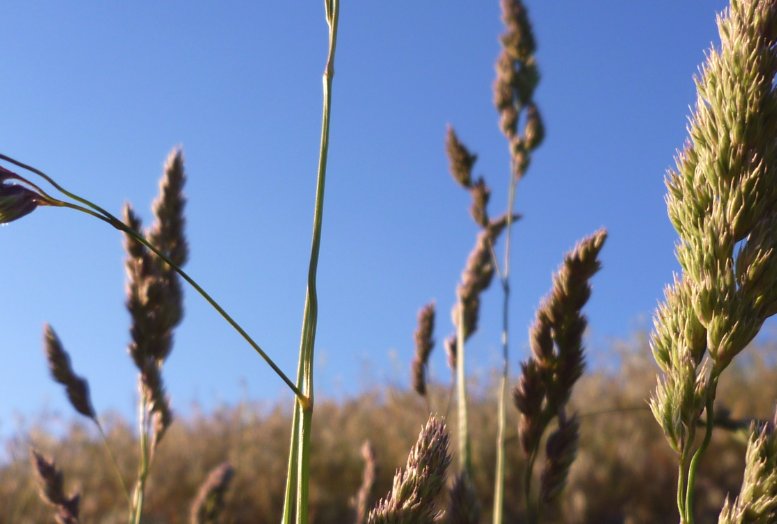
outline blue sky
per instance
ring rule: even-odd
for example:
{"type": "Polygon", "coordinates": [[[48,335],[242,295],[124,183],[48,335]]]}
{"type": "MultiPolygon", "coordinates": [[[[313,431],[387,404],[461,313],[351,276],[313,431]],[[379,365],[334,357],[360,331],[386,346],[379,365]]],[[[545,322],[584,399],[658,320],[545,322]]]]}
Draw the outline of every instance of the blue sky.
{"type": "MultiPolygon", "coordinates": [[[[321,83],[327,35],[322,2],[76,2],[32,1],[0,4],[0,72],[0,151],[44,170],[66,187],[117,213],[128,199],[148,221],[165,155],[176,145],[183,145],[187,166],[189,271],[246,329],[290,376],[295,372],[309,252],[321,112],[321,83]]],[[[319,279],[319,317],[316,382],[320,393],[339,398],[381,384],[407,384],[417,309],[433,298],[438,304],[437,340],[442,341],[452,328],[449,318],[457,281],[478,231],[468,215],[469,197],[449,177],[443,143],[448,122],[479,157],[475,170],[492,187],[491,214],[505,208],[509,157],[490,98],[501,25],[498,2],[359,2],[342,1],[334,87],[330,158],[319,279]]],[[[676,236],[665,214],[663,176],[685,138],[686,118],[695,99],[693,76],[716,37],[715,14],[726,2],[626,2],[611,0],[586,3],[548,0],[528,3],[539,46],[537,58],[543,76],[535,96],[545,120],[547,135],[518,191],[516,209],[526,217],[514,229],[512,324],[513,366],[526,354],[527,328],[562,256],[577,240],[605,225],[610,233],[589,307],[591,361],[601,361],[609,342],[650,326],[650,315],[677,266],[673,253],[676,236]]],[[[42,325],[50,321],[71,354],[76,371],[89,379],[96,409],[132,415],[137,380],[126,352],[129,319],[124,307],[124,270],[120,235],[102,223],[69,210],[43,209],[0,229],[0,285],[3,301],[0,317],[0,435],[13,430],[15,412],[29,417],[45,408],[71,416],[62,391],[49,380],[42,348],[42,325]]],[[[206,409],[248,395],[257,399],[292,398],[265,364],[193,290],[187,289],[186,315],[164,373],[175,410],[186,414],[195,400],[206,409]]],[[[499,362],[501,291],[494,285],[483,297],[481,328],[468,345],[469,368],[480,375],[499,362]]],[[[449,380],[440,343],[432,356],[432,375],[449,380]]]]}

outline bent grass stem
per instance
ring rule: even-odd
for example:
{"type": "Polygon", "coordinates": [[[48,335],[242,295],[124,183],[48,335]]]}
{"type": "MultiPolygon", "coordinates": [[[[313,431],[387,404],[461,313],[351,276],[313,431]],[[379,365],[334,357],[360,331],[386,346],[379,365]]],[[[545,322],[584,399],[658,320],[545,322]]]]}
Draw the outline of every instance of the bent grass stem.
{"type": "Polygon", "coordinates": [[[53,181],[50,177],[39,170],[15,160],[5,155],[0,154],[0,159],[7,161],[41,176],[61,192],[67,196],[76,200],[97,211],[97,213],[78,205],[53,199],[52,205],[74,209],[86,213],[107,223],[119,230],[131,236],[150,250],[172,268],[198,292],[251,346],[266,362],[304,404],[308,403],[299,389],[261,348],[229,314],[192,278],[182,269],[139,234],[127,226],[123,222],[107,211],[85,199],[77,196],[67,191],[53,181]]]}

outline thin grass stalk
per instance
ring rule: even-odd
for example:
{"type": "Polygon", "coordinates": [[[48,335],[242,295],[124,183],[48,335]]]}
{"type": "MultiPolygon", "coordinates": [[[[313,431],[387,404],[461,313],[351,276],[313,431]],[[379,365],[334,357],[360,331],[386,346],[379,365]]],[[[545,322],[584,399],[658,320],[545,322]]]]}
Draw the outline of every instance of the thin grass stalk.
{"type": "Polygon", "coordinates": [[[704,440],[692,458],[688,472],[688,476],[686,490],[685,509],[686,513],[685,520],[688,524],[694,524],[693,501],[695,481],[698,465],[711,440],[714,427],[714,409],[713,405],[718,381],[718,375],[713,374],[710,378],[707,395],[706,409],[706,420],[704,440]]]}
{"type": "Polygon", "coordinates": [[[511,231],[516,188],[519,177],[513,175],[515,162],[511,160],[510,180],[509,189],[504,260],[504,267],[500,269],[493,246],[491,250],[492,258],[499,275],[503,291],[503,329],[502,333],[503,361],[502,372],[498,402],[497,421],[495,483],[494,487],[493,524],[503,524],[505,461],[505,439],[507,422],[506,407],[508,398],[509,382],[509,308],[510,290],[509,279],[510,263],[511,231]]]}
{"type": "Polygon", "coordinates": [[[292,431],[289,455],[288,461],[287,478],[284,500],[282,523],[289,524],[293,521],[293,517],[294,488],[296,485],[297,457],[298,438],[300,421],[296,400],[295,402],[292,423],[292,431]]]}
{"type": "Polygon", "coordinates": [[[111,448],[107,439],[107,437],[99,421],[95,417],[94,421],[97,427],[103,443],[110,457],[114,470],[116,473],[119,480],[122,491],[126,498],[129,505],[133,504],[132,503],[130,495],[119,466],[116,457],[111,448]]]}
{"type": "Polygon", "coordinates": [[[298,398],[303,395],[297,387],[263,350],[219,304],[182,269],[136,232],[126,226],[123,222],[107,211],[83,198],[77,196],[67,191],[52,180],[48,175],[37,169],[0,153],[0,160],[4,160],[37,174],[45,179],[61,192],[67,196],[81,202],[99,212],[99,214],[74,204],[53,199],[51,205],[70,208],[86,213],[107,223],[138,241],[166,263],[194,288],[249,344],[255,350],[294,393],[298,398]]]}
{"type": "Polygon", "coordinates": [[[149,468],[149,451],[147,414],[148,410],[146,397],[141,390],[141,398],[138,404],[139,414],[139,437],[140,459],[138,478],[133,497],[132,506],[130,507],[129,524],[140,524],[142,511],[144,503],[144,496],[145,486],[149,468]]]}
{"type": "Polygon", "coordinates": [[[465,308],[464,301],[460,299],[458,308],[457,335],[456,375],[457,379],[458,425],[459,463],[459,474],[471,477],[470,439],[469,435],[466,382],[465,361],[465,327],[464,322],[465,308]]]}
{"type": "Polygon", "coordinates": [[[302,394],[295,399],[295,415],[298,426],[293,428],[292,432],[297,431],[296,446],[291,446],[290,455],[295,454],[297,459],[290,458],[290,469],[296,461],[296,479],[292,479],[290,474],[287,484],[284,517],[284,523],[290,523],[291,491],[292,480],[296,480],[296,489],[295,520],[297,524],[308,524],[308,502],[311,429],[314,400],[313,375],[313,364],[318,306],[316,284],[316,279],[321,237],[327,161],[328,157],[332,83],[335,71],[334,63],[339,15],[339,0],[325,0],[325,6],[327,23],[329,27],[329,50],[323,78],[323,110],[320,152],[314,213],[313,235],[308,275],[308,280],[298,367],[297,388],[302,394]]]}

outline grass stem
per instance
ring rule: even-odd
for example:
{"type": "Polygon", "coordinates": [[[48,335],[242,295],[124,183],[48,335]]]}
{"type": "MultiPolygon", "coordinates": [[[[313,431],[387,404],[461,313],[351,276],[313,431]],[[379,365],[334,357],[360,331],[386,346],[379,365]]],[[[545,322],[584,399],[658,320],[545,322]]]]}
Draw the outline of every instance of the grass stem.
{"type": "Polygon", "coordinates": [[[714,407],[713,407],[719,374],[713,373],[710,379],[706,394],[706,428],[703,442],[697,450],[692,459],[688,471],[688,478],[686,490],[685,509],[687,524],[694,524],[693,505],[693,501],[695,481],[698,465],[711,440],[714,427],[714,407]]]}
{"type": "Polygon", "coordinates": [[[15,160],[5,155],[0,154],[0,160],[7,161],[41,176],[61,192],[67,196],[84,204],[98,213],[77,205],[52,199],[52,204],[77,210],[98,218],[137,240],[154,253],[166,263],[194,288],[254,349],[286,384],[299,399],[303,396],[296,386],[262,349],[243,329],[197,282],[150,243],[141,235],[129,228],[120,220],[107,211],[83,198],[77,196],[67,191],[53,181],[50,177],[39,170],[15,160]]]}

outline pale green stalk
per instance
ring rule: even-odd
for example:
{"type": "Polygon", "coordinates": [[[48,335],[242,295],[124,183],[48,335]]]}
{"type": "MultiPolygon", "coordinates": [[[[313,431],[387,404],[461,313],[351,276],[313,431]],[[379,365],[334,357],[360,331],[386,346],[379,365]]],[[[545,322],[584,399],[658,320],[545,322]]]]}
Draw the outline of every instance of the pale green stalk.
{"type": "Polygon", "coordinates": [[[314,348],[317,323],[318,304],[316,286],[316,279],[321,237],[327,161],[328,155],[331,106],[331,95],[339,15],[339,0],[325,0],[326,18],[329,28],[329,47],[327,61],[323,77],[323,91],[324,95],[321,140],[316,192],[312,243],[298,367],[297,388],[302,394],[295,399],[295,411],[292,432],[293,443],[290,450],[289,469],[290,476],[287,480],[286,498],[284,502],[284,523],[289,524],[291,520],[291,486],[296,481],[296,524],[308,524],[308,500],[311,427],[314,402],[313,371],[314,348]],[[296,464],[296,479],[291,474],[296,464]]]}
{"type": "Polygon", "coordinates": [[[706,411],[706,426],[704,440],[692,458],[688,474],[686,498],[685,505],[687,524],[694,524],[693,501],[695,479],[698,466],[701,457],[706,450],[710,442],[712,436],[714,425],[714,415],[713,406],[718,380],[718,376],[713,374],[710,378],[707,394],[706,411]]]}
{"type": "Polygon", "coordinates": [[[457,327],[456,367],[457,381],[458,421],[458,434],[460,474],[471,477],[470,441],[468,427],[467,393],[466,388],[465,355],[465,335],[464,316],[465,306],[462,300],[459,299],[457,327]]]}
{"type": "Polygon", "coordinates": [[[510,287],[509,281],[510,261],[511,233],[515,195],[518,179],[514,174],[514,162],[511,160],[510,181],[508,203],[504,263],[504,267],[501,272],[492,246],[491,250],[493,262],[497,270],[503,290],[503,329],[502,334],[503,356],[503,363],[498,402],[497,423],[495,479],[493,513],[493,524],[503,524],[505,461],[505,439],[507,422],[506,417],[509,377],[509,309],[510,287]]]}
{"type": "Polygon", "coordinates": [[[144,503],[144,494],[145,486],[150,464],[149,463],[150,456],[148,439],[147,408],[146,398],[143,391],[141,391],[141,399],[139,402],[139,434],[140,460],[138,479],[135,489],[132,503],[130,509],[129,520],[129,524],[140,524],[142,511],[144,503]]]}
{"type": "Polygon", "coordinates": [[[97,427],[103,443],[110,457],[111,461],[120,483],[123,492],[127,500],[128,504],[132,504],[128,489],[125,483],[116,458],[108,442],[107,437],[102,427],[97,418],[93,418],[94,421],[97,427]]]}
{"type": "Polygon", "coordinates": [[[52,199],[52,204],[77,210],[88,214],[102,220],[117,229],[131,236],[141,243],[171,267],[199,293],[254,349],[286,384],[294,393],[297,397],[301,397],[302,393],[297,387],[262,349],[222,307],[182,269],[136,232],[129,228],[120,220],[107,211],[83,198],[77,196],[67,191],[56,183],[48,176],[39,170],[15,160],[5,155],[0,154],[0,159],[7,161],[41,176],[61,192],[67,196],[82,203],[98,212],[94,212],[77,205],[52,199]]]}

